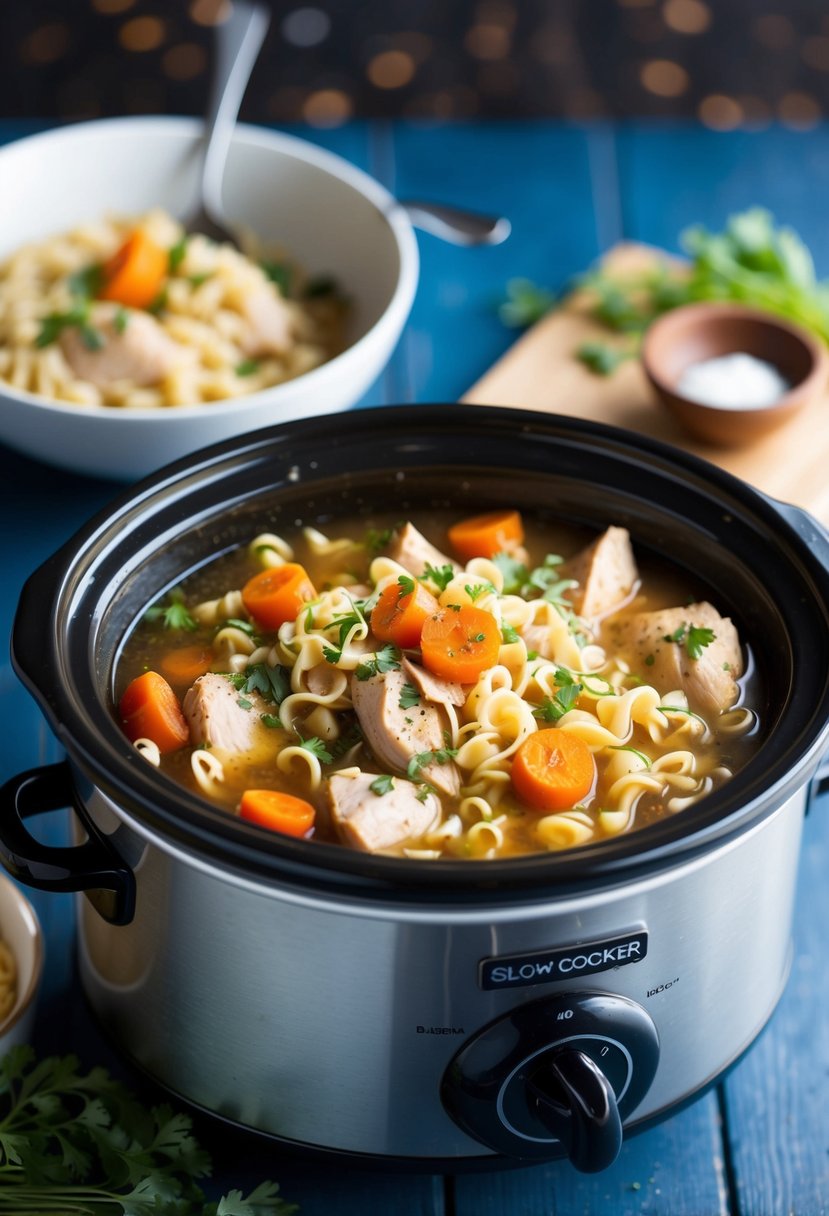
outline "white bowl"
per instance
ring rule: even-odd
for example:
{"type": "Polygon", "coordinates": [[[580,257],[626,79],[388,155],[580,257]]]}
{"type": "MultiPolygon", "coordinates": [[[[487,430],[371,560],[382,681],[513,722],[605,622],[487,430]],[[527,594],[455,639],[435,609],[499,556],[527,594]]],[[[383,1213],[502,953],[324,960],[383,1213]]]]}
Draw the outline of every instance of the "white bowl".
{"type": "Polygon", "coordinates": [[[0,1023],[0,1058],[13,1047],[31,1041],[37,1001],[43,970],[43,938],[40,924],[32,906],[19,887],[7,876],[0,874],[0,935],[14,955],[17,971],[16,999],[10,1013],[0,1023]]]}
{"type": "MultiPolygon", "coordinates": [[[[344,160],[292,136],[240,124],[235,131],[223,185],[226,215],[267,241],[280,244],[311,275],[333,275],[350,300],[348,348],[324,365],[270,389],[222,402],[158,409],[128,409],[59,403],[0,384],[0,441],[40,460],[87,474],[130,481],[204,445],[278,422],[340,411],[353,406],[385,367],[412,307],[420,264],[415,236],[405,211],[379,183],[344,160]]],[[[159,205],[178,217],[187,217],[196,203],[198,147],[203,127],[196,120],[144,117],[81,123],[17,141],[0,149],[0,261],[24,243],[60,233],[111,211],[135,215],[159,205]]]]}

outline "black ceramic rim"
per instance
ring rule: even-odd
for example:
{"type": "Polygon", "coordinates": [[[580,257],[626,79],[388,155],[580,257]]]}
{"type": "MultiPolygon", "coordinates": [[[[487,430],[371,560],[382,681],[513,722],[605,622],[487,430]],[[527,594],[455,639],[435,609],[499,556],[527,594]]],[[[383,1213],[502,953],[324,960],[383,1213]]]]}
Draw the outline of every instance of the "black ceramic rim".
{"type": "Polygon", "coordinates": [[[12,664],[41,707],[83,781],[87,780],[170,845],[238,874],[336,891],[396,898],[479,900],[495,893],[519,899],[632,878],[721,844],[780,807],[812,774],[829,740],[829,541],[809,515],[786,509],[715,466],[647,437],[579,419],[512,409],[449,404],[385,407],[284,424],[211,447],[170,465],[121,494],[30,577],[21,596],[12,637],[12,664]],[[492,861],[419,861],[357,853],[339,846],[278,837],[211,807],[154,770],[125,742],[108,699],[113,653],[113,607],[149,561],[154,585],[143,584],[144,605],[153,601],[183,573],[165,566],[164,552],[187,527],[221,527],[262,490],[290,499],[343,476],[349,469],[352,491],[365,476],[395,476],[415,488],[419,477],[441,476],[458,508],[481,504],[480,489],[464,499],[464,477],[485,469],[525,496],[535,488],[571,496],[566,519],[599,527],[622,521],[656,552],[674,559],[684,543],[695,551],[697,564],[716,567],[716,581],[734,583],[725,603],[761,649],[768,700],[762,711],[769,732],[758,754],[725,785],[689,811],[620,837],[567,851],[492,861]]]}

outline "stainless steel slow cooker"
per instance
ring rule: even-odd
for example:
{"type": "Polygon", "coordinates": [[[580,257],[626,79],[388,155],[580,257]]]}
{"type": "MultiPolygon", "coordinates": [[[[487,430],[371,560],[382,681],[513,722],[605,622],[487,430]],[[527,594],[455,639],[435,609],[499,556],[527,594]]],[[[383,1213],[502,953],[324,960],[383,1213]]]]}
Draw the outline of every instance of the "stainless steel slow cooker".
{"type": "Polygon", "coordinates": [[[40,888],[80,891],[79,965],[83,988],[98,1017],[131,1059],[181,1099],[292,1146],[457,1170],[464,1164],[569,1157],[580,1169],[597,1170],[614,1160],[624,1135],[664,1116],[715,1081],[751,1045],[775,1007],[787,977],[801,823],[829,735],[829,538],[808,514],[772,501],[705,462],[632,434],[573,419],[519,411],[449,405],[363,411],[266,430],[196,454],[126,491],[31,577],[22,594],[13,633],[13,662],[66,749],[66,763],[18,775],[0,791],[0,860],[15,877],[40,888]],[[487,862],[421,861],[358,854],[335,846],[277,837],[202,803],[149,766],[121,736],[112,708],[113,667],[125,632],[145,607],[202,563],[262,530],[302,521],[325,527],[343,513],[432,503],[467,513],[504,505],[599,530],[612,522],[629,528],[638,551],[679,565],[735,620],[756,672],[762,740],[756,755],[728,784],[684,813],[626,836],[561,853],[487,862]],[[27,816],[63,806],[74,806],[79,844],[65,849],[40,846],[26,829],[27,816]]]}

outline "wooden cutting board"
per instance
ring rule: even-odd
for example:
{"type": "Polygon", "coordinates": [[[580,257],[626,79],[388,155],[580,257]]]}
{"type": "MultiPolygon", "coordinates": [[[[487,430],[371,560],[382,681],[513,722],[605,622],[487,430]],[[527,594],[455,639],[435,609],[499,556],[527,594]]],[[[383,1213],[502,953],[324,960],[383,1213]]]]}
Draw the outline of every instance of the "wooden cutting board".
{"type": "MultiPolygon", "coordinates": [[[[575,352],[585,340],[608,340],[608,332],[590,318],[584,298],[575,293],[565,304],[536,323],[462,398],[466,402],[528,408],[593,420],[623,427],[673,444],[713,462],[774,497],[803,507],[829,525],[829,394],[817,399],[781,428],[738,449],[711,446],[687,437],[654,397],[637,358],[624,362],[609,376],[595,375],[575,358],[575,352]]],[[[616,247],[605,259],[605,268],[621,272],[641,269],[662,255],[639,244],[616,247]]]]}

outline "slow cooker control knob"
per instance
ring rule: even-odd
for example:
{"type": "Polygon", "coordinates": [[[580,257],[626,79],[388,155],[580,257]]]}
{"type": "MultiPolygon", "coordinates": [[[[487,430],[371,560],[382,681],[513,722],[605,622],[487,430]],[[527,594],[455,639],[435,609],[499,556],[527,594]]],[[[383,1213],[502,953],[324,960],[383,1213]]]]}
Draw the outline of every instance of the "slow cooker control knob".
{"type": "Polygon", "coordinates": [[[582,1172],[597,1172],[606,1168],[616,1160],[622,1145],[622,1127],[615,1092],[607,1077],[590,1057],[580,1050],[562,1049],[554,1052],[529,1077],[526,1083],[529,1098],[540,1120],[566,1149],[572,1164],[582,1172]]]}
{"type": "Polygon", "coordinates": [[[575,1167],[588,1173],[604,1169],[615,1160],[621,1148],[623,1123],[641,1103],[655,1076],[659,1055],[659,1040],[653,1021],[640,1005],[626,997],[604,992],[567,992],[527,1001],[486,1025],[467,1040],[446,1067],[440,1092],[445,1110],[466,1133],[499,1154],[528,1161],[568,1156],[575,1167]]]}

